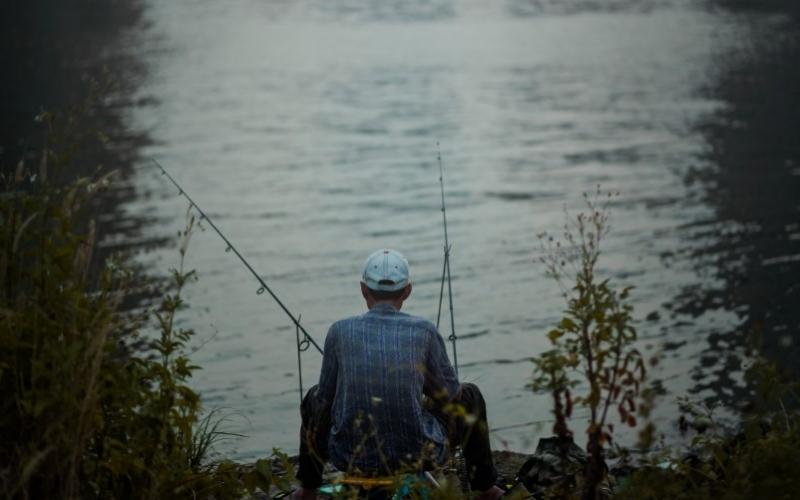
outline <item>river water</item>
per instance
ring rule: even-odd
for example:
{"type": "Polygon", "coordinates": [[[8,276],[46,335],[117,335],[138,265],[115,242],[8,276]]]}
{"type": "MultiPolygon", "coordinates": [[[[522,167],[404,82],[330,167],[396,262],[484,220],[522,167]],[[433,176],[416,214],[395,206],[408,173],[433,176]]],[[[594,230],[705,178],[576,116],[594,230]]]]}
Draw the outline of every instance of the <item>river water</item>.
{"type": "MultiPolygon", "coordinates": [[[[129,123],[151,137],[132,181],[138,195],[124,206],[129,215],[151,220],[141,239],[169,237],[181,228],[187,204],[146,159],[155,156],[217,223],[320,344],[333,320],[365,310],[358,287],[361,262],[374,248],[393,247],[408,255],[415,287],[406,310],[435,320],[442,260],[443,239],[436,154],[439,142],[445,171],[455,317],[462,380],[476,382],[486,394],[494,447],[531,452],[540,436],[549,434],[549,398],[529,393],[530,358],[548,348],[545,335],[564,309],[557,284],[543,275],[537,232],[561,232],[566,210],[580,210],[582,193],[600,187],[622,193],[611,205],[611,227],[599,271],[619,285],[636,285],[633,297],[643,352],[663,357],[650,376],[665,392],[659,403],[661,432],[673,435],[676,394],[722,401],[740,385],[742,344],[719,335],[742,330],[750,312],[747,303],[701,298],[731,290],[718,253],[704,252],[732,234],[747,234],[748,221],[723,216],[709,194],[720,185],[699,174],[720,171],[710,124],[727,124],[732,101],[719,91],[721,81],[771,33],[790,29],[780,15],[724,13],[690,1],[568,2],[449,0],[378,1],[150,0],[144,13],[146,27],[137,49],[149,70],[129,110],[129,123]]],[[[194,380],[208,408],[220,408],[229,416],[228,429],[248,435],[219,447],[227,456],[245,461],[269,452],[273,446],[295,451],[299,423],[295,331],[287,317],[257,285],[214,233],[208,229],[193,236],[186,265],[198,270],[200,278],[185,294],[191,306],[181,323],[197,330],[195,361],[203,367],[194,380]]],[[[782,181],[791,210],[777,231],[792,243],[800,229],[789,224],[796,214],[797,170],[790,165],[782,181]]],[[[157,274],[176,264],[177,250],[162,247],[136,257],[157,274]]],[[[306,388],[317,378],[321,358],[312,348],[302,358],[306,388]]],[[[796,254],[784,252],[782,264],[793,264],[796,254]]],[[[723,255],[737,254],[730,244],[723,255]]]]}

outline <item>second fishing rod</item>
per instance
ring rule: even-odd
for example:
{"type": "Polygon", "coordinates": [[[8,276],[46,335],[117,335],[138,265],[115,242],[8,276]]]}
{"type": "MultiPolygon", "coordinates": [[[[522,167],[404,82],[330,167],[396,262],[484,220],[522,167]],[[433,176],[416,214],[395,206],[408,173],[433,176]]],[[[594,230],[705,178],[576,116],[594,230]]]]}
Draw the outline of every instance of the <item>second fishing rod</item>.
{"type": "Polygon", "coordinates": [[[448,288],[448,297],[451,328],[451,333],[448,339],[452,342],[453,361],[456,377],[459,375],[457,349],[457,338],[455,329],[453,299],[452,292],[452,285],[450,267],[450,255],[451,247],[448,237],[445,196],[443,167],[440,146],[437,141],[437,157],[440,174],[439,178],[441,193],[441,210],[443,218],[444,240],[444,254],[437,317],[436,324],[437,330],[439,329],[444,292],[444,285],[446,280],[448,288]]]}

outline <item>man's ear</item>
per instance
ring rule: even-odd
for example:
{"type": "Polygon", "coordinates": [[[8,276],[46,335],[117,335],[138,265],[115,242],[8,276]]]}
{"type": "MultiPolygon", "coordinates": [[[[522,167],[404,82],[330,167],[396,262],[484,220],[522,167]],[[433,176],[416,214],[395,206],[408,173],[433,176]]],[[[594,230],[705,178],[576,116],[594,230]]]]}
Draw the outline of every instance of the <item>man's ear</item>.
{"type": "Polygon", "coordinates": [[[364,299],[369,300],[371,298],[369,290],[365,283],[361,282],[360,281],[361,292],[364,299]]]}
{"type": "Polygon", "coordinates": [[[404,291],[402,295],[401,300],[405,301],[410,295],[412,290],[412,286],[410,282],[404,289],[404,291]]]}

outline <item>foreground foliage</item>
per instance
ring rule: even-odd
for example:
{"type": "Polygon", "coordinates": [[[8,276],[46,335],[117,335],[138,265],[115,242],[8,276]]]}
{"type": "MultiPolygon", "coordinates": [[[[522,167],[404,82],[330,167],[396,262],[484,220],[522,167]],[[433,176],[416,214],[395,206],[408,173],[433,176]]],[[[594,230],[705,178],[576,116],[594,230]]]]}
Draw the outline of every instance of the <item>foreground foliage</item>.
{"type": "Polygon", "coordinates": [[[207,454],[215,441],[225,437],[211,415],[202,420],[200,398],[187,384],[195,369],[184,352],[193,332],[177,326],[176,315],[184,305],[180,294],[195,272],[183,270],[183,261],[195,219],[188,217],[186,230],[180,233],[180,264],[172,271],[170,292],[165,294],[153,317],[132,318],[118,311],[132,275],[113,260],[92,267],[95,230],[92,220],[80,234],[75,228],[76,213],[110,178],[83,178],[59,187],[47,182],[48,168],[57,168],[62,155],[50,149],[34,167],[21,162],[13,175],[2,177],[3,191],[0,200],[0,393],[0,498],[239,498],[245,491],[268,490],[271,482],[269,462],[265,460],[247,472],[228,461],[209,462],[207,454]]]}
{"type": "MultiPolygon", "coordinates": [[[[614,438],[614,426],[609,421],[609,409],[615,409],[622,424],[629,427],[637,426],[637,416],[647,418],[651,412],[652,394],[640,387],[645,377],[645,361],[634,347],[636,332],[633,326],[632,307],[626,303],[630,288],[616,289],[596,276],[601,240],[608,230],[608,214],[599,189],[593,197],[584,195],[587,210],[570,219],[565,226],[564,243],[542,233],[544,263],[549,274],[561,285],[567,304],[563,318],[547,335],[553,348],[534,359],[533,389],[551,394],[555,420],[553,431],[564,444],[564,456],[573,440],[569,424],[575,406],[585,408],[587,415],[587,464],[579,470],[568,470],[566,459],[562,463],[565,477],[576,478],[546,487],[551,498],[693,499],[796,498],[800,482],[800,412],[786,409],[800,407],[800,386],[773,364],[756,355],[752,357],[746,377],[752,390],[751,401],[738,429],[724,429],[716,424],[711,408],[684,400],[682,411],[693,415],[704,424],[692,440],[690,449],[651,451],[638,463],[628,462],[629,474],[617,478],[612,489],[604,464],[604,451],[614,438]],[[572,395],[576,388],[586,391],[579,395],[572,395]]],[[[655,432],[653,424],[647,421],[639,433],[639,448],[650,450],[655,432]]],[[[617,454],[630,457],[626,449],[616,448],[617,454]]]]}
{"type": "MultiPolygon", "coordinates": [[[[632,427],[637,425],[636,415],[639,408],[640,385],[646,375],[642,355],[633,347],[637,337],[632,318],[632,306],[626,303],[630,287],[618,290],[612,286],[608,279],[602,280],[597,276],[597,263],[600,256],[601,242],[608,231],[608,211],[599,188],[592,199],[584,193],[586,210],[569,219],[565,226],[563,243],[545,234],[541,235],[544,253],[541,259],[548,272],[561,286],[567,305],[562,319],[547,335],[553,348],[534,359],[533,390],[549,392],[553,396],[555,424],[552,431],[566,443],[571,443],[572,432],[568,425],[574,405],[588,410],[587,441],[588,460],[583,478],[583,498],[590,499],[598,498],[600,485],[605,480],[604,449],[613,441],[614,427],[608,410],[616,410],[622,425],[632,427]],[[575,387],[586,388],[581,394],[573,395],[575,387]]],[[[613,194],[607,193],[607,201],[613,194]]]]}
{"type": "Polygon", "coordinates": [[[678,455],[671,451],[651,455],[635,473],[624,482],[616,497],[623,499],[664,499],[669,498],[693,500],[766,498],[773,499],[796,498],[800,487],[800,413],[796,410],[787,410],[786,406],[791,402],[796,409],[798,402],[798,384],[792,381],[773,364],[757,357],[746,373],[753,385],[755,392],[751,407],[737,430],[724,429],[714,424],[713,412],[703,409],[703,418],[711,423],[709,429],[695,436],[692,441],[691,453],[678,455]]]}

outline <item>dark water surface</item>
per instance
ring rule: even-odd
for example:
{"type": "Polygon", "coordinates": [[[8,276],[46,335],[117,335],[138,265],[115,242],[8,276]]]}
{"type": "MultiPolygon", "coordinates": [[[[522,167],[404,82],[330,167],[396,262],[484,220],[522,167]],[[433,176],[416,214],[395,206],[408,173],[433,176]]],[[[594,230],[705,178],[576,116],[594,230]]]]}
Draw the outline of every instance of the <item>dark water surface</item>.
{"type": "Polygon", "coordinates": [[[142,4],[136,1],[102,2],[91,0],[42,0],[35,2],[13,2],[4,5],[0,25],[0,173],[11,176],[21,162],[29,172],[41,175],[39,167],[43,149],[47,148],[63,159],[57,162],[50,160],[45,175],[50,182],[60,184],[85,176],[99,176],[115,170],[118,174],[112,188],[94,197],[86,218],[76,221],[81,228],[94,218],[99,234],[111,235],[95,250],[98,262],[112,253],[131,248],[132,240],[145,241],[140,230],[146,220],[124,216],[120,204],[136,195],[131,177],[140,147],[149,141],[143,131],[130,126],[129,110],[138,104],[132,100],[132,89],[140,84],[145,74],[144,62],[137,49],[142,28],[142,4]],[[43,111],[55,115],[50,132],[46,121],[37,118],[43,111]]]}
{"type": "MultiPolygon", "coordinates": [[[[440,141],[446,170],[456,324],[462,380],[476,382],[486,393],[495,446],[528,452],[549,429],[549,398],[532,395],[525,387],[532,369],[528,359],[549,347],[544,335],[564,308],[557,286],[536,262],[539,231],[559,232],[565,209],[579,210],[581,194],[599,185],[622,193],[612,207],[612,227],[600,270],[620,285],[632,285],[643,351],[665,355],[650,375],[665,392],[658,405],[659,430],[676,437],[674,396],[686,394],[735,406],[743,386],[741,357],[751,332],[762,333],[766,352],[790,367],[797,366],[800,280],[800,160],[798,150],[800,69],[796,17],[768,11],[727,10],[692,1],[336,1],[151,1],[145,3],[135,40],[124,38],[115,53],[132,53],[148,72],[117,109],[130,130],[152,142],[137,142],[130,184],[136,195],[120,206],[120,221],[150,221],[146,227],[107,237],[106,246],[137,245],[172,236],[181,227],[186,205],[146,160],[156,156],[216,221],[320,343],[332,321],[365,309],[358,290],[359,267],[367,254],[378,247],[396,247],[410,258],[415,288],[407,310],[435,319],[443,245],[435,144],[440,141]]],[[[196,383],[208,406],[230,409],[231,429],[250,435],[220,450],[237,459],[251,459],[277,446],[294,451],[299,422],[294,328],[267,295],[256,295],[257,285],[210,230],[194,236],[187,263],[201,274],[187,294],[192,308],[182,321],[198,330],[196,383]]],[[[177,263],[177,250],[161,248],[137,258],[156,273],[177,263]]],[[[321,356],[311,350],[302,356],[306,386],[317,378],[321,356]]]]}

